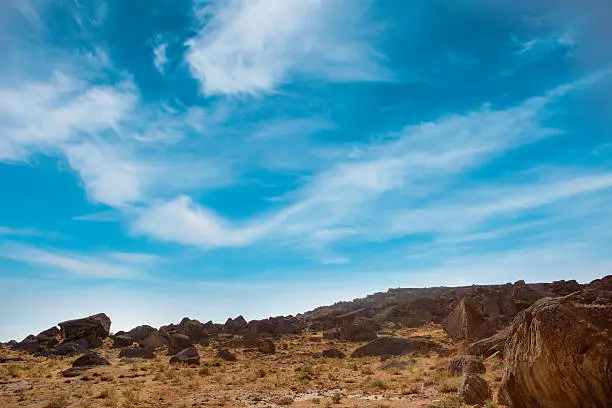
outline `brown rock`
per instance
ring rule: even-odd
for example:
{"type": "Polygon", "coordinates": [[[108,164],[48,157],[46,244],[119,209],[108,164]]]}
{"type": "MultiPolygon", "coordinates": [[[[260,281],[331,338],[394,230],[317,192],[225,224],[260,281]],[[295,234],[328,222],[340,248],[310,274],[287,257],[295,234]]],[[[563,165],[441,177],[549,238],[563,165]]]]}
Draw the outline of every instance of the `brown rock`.
{"type": "Polygon", "coordinates": [[[514,408],[551,408],[555,407],[574,408],[590,407],[607,408],[612,407],[612,331],[612,291],[606,290],[605,278],[588,289],[560,298],[546,298],[540,300],[517,316],[510,330],[505,352],[505,371],[500,390],[500,400],[514,408]]]}
{"type": "Polygon", "coordinates": [[[65,341],[72,341],[77,342],[86,348],[98,347],[102,345],[103,340],[109,336],[111,321],[109,317],[104,312],[84,318],[66,321],[59,324],[62,336],[65,341]]]}
{"type": "Polygon", "coordinates": [[[47,354],[51,355],[60,356],[72,356],[83,353],[87,352],[87,349],[79,343],[75,342],[65,342],[56,346],[49,350],[47,354]]]}
{"type": "Polygon", "coordinates": [[[113,348],[118,348],[129,347],[135,342],[132,338],[127,335],[115,335],[113,338],[113,348]]]}
{"type": "Polygon", "coordinates": [[[406,338],[380,337],[356,349],[351,355],[351,357],[378,356],[400,355],[416,353],[427,353],[431,351],[437,351],[442,348],[437,344],[428,339],[418,337],[406,338]]]}
{"type": "Polygon", "coordinates": [[[480,340],[473,343],[469,345],[468,350],[468,354],[479,356],[488,357],[496,353],[502,354],[506,343],[509,331],[508,328],[500,331],[492,336],[480,340]]]}
{"type": "Polygon", "coordinates": [[[331,348],[333,349],[328,349],[324,350],[321,354],[322,357],[329,358],[338,358],[340,359],[345,358],[345,354],[343,352],[336,348],[331,348]]]}
{"type": "Polygon", "coordinates": [[[482,325],[487,325],[485,318],[480,314],[474,304],[466,298],[462,298],[442,322],[444,330],[455,340],[472,340],[486,337],[491,335],[489,327],[483,329],[482,325]]]}
{"type": "Polygon", "coordinates": [[[328,340],[339,339],[340,337],[340,329],[338,328],[333,328],[323,332],[323,338],[328,340]]]}
{"type": "Polygon", "coordinates": [[[225,324],[224,323],[223,331],[227,333],[237,334],[245,332],[248,328],[248,324],[246,320],[245,320],[243,316],[238,316],[236,319],[228,318],[225,324]]]}
{"type": "Polygon", "coordinates": [[[192,346],[193,344],[190,338],[183,334],[173,334],[170,338],[170,343],[168,349],[169,354],[174,355],[187,348],[192,346]]]}
{"type": "Polygon", "coordinates": [[[151,359],[155,359],[156,357],[155,353],[151,349],[145,348],[125,348],[120,351],[119,356],[121,358],[136,358],[151,359]]]}
{"type": "Polygon", "coordinates": [[[365,341],[370,341],[377,338],[376,323],[370,320],[363,318],[358,318],[353,320],[344,322],[339,331],[339,339],[341,340],[358,342],[365,341]]]}
{"type": "Polygon", "coordinates": [[[141,346],[155,349],[164,346],[168,344],[168,340],[164,338],[158,330],[150,326],[146,325],[142,325],[134,328],[125,334],[133,339],[137,343],[141,346]]]}
{"type": "Polygon", "coordinates": [[[227,361],[237,361],[237,357],[233,353],[226,349],[222,349],[217,353],[216,357],[227,361]]]}
{"type": "Polygon", "coordinates": [[[449,363],[449,372],[455,376],[459,376],[465,373],[472,374],[483,374],[486,372],[486,368],[481,360],[473,356],[459,356],[452,359],[449,363]]]}
{"type": "Polygon", "coordinates": [[[181,363],[191,365],[200,365],[200,357],[195,347],[191,346],[182,350],[170,359],[170,363],[173,364],[181,363]]]}
{"type": "Polygon", "coordinates": [[[275,346],[272,340],[268,339],[260,340],[257,346],[258,350],[259,351],[266,354],[275,354],[275,346]]]}
{"type": "Polygon", "coordinates": [[[490,387],[486,381],[476,374],[468,373],[464,373],[461,378],[458,391],[458,395],[462,397],[467,404],[483,404],[492,397],[490,387]]]}
{"type": "Polygon", "coordinates": [[[99,366],[104,365],[110,365],[110,362],[99,354],[95,352],[89,352],[78,358],[73,362],[72,366],[75,367],[99,366]]]}

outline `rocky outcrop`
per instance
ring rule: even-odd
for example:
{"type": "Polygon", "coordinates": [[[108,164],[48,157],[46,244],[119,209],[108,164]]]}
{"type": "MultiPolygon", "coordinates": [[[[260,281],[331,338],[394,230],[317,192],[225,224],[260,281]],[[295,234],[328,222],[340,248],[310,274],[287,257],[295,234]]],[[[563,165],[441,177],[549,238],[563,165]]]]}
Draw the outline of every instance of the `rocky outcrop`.
{"type": "Polygon", "coordinates": [[[540,300],[517,316],[511,327],[505,349],[505,371],[500,390],[500,401],[514,408],[530,408],[536,406],[542,408],[564,407],[569,408],[593,407],[606,408],[612,407],[612,297],[612,276],[590,283],[587,289],[559,298],[546,298],[540,300]]]}
{"type": "Polygon", "coordinates": [[[470,373],[464,373],[461,378],[458,390],[458,394],[467,404],[474,405],[481,405],[483,404],[492,397],[491,391],[487,381],[476,374],[470,373]]]}
{"type": "Polygon", "coordinates": [[[238,316],[236,319],[228,318],[226,322],[223,327],[223,331],[227,333],[236,334],[240,334],[245,332],[248,328],[248,324],[246,320],[245,320],[243,316],[238,316]]]}
{"type": "Polygon", "coordinates": [[[428,339],[419,337],[406,338],[380,337],[356,349],[351,355],[351,357],[378,356],[406,355],[409,354],[423,354],[432,351],[437,351],[442,350],[440,346],[428,339]]]}
{"type": "Polygon", "coordinates": [[[111,320],[105,313],[101,313],[84,318],[71,320],[60,323],[59,324],[63,340],[65,341],[77,342],[86,348],[93,348],[101,346],[104,340],[109,336],[111,324],[111,320]]]}
{"type": "Polygon", "coordinates": [[[40,333],[36,337],[36,341],[45,347],[52,347],[58,344],[61,340],[61,336],[60,329],[54,326],[40,333]]]}
{"type": "Polygon", "coordinates": [[[492,336],[480,340],[470,344],[468,348],[468,353],[472,355],[479,356],[487,357],[491,356],[496,353],[503,355],[503,351],[506,343],[509,331],[508,329],[502,329],[497,333],[492,336]]]}
{"type": "Polygon", "coordinates": [[[323,332],[323,338],[325,339],[332,340],[339,339],[340,337],[340,329],[338,328],[333,328],[323,332]]]}
{"type": "Polygon", "coordinates": [[[186,348],[181,351],[172,357],[171,356],[170,363],[175,364],[180,363],[190,365],[200,365],[200,357],[195,346],[190,347],[186,348]]]}
{"type": "Polygon", "coordinates": [[[501,326],[501,321],[496,319],[485,319],[481,313],[477,309],[471,300],[462,297],[442,323],[444,329],[454,340],[478,340],[490,336],[497,331],[498,327],[501,326]]]}
{"type": "Polygon", "coordinates": [[[120,351],[119,356],[121,358],[134,358],[151,359],[155,359],[156,357],[155,353],[151,349],[145,348],[125,348],[120,351]]]}
{"type": "Polygon", "coordinates": [[[472,374],[483,374],[486,372],[486,368],[481,360],[473,356],[459,356],[452,359],[449,363],[449,371],[451,375],[455,376],[459,376],[465,373],[472,374]]]}

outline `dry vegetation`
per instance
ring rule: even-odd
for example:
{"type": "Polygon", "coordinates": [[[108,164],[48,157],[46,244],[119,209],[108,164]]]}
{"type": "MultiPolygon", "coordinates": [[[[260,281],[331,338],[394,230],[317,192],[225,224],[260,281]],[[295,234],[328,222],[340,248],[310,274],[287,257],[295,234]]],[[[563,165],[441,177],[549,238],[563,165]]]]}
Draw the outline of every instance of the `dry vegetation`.
{"type": "MultiPolygon", "coordinates": [[[[168,356],[160,352],[156,360],[137,360],[123,361],[118,358],[118,350],[105,347],[98,351],[111,361],[111,366],[98,367],[79,377],[67,379],[58,374],[69,367],[74,358],[50,359],[19,354],[5,349],[0,350],[0,356],[20,357],[23,361],[10,361],[0,364],[0,407],[74,408],[103,407],[268,407],[282,406],[303,407],[431,407],[447,408],[467,406],[455,396],[459,378],[449,376],[444,369],[452,356],[441,356],[435,353],[421,357],[403,356],[383,360],[375,357],[335,359],[315,358],[311,355],[330,347],[336,347],[349,355],[360,344],[323,340],[320,334],[307,333],[299,336],[287,336],[277,340],[277,354],[267,355],[241,348],[233,350],[238,356],[238,362],[228,362],[215,359],[216,347],[214,343],[207,347],[197,346],[202,359],[202,365],[198,367],[170,365],[168,356]]],[[[426,335],[450,348],[457,348],[439,327],[431,326],[419,329],[388,330],[387,335],[403,336],[426,335]]],[[[497,361],[486,361],[487,371],[485,377],[495,389],[501,378],[502,366],[497,361]]]]}

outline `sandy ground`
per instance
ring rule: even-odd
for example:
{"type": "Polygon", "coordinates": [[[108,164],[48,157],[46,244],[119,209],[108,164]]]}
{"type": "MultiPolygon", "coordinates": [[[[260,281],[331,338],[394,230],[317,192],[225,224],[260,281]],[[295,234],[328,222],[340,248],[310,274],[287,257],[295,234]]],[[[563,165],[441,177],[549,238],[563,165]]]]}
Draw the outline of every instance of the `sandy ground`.
{"type": "MultiPolygon", "coordinates": [[[[208,347],[197,346],[203,363],[198,367],[171,365],[165,352],[158,352],[155,360],[122,360],[118,358],[119,351],[106,346],[96,351],[110,360],[111,366],[97,367],[76,378],[64,378],[59,373],[70,366],[75,357],[52,359],[30,356],[10,351],[5,348],[0,350],[0,356],[23,359],[0,364],[0,407],[74,408],[101,407],[270,407],[286,406],[301,407],[433,407],[443,408],[466,407],[456,396],[459,378],[450,376],[444,369],[452,357],[464,351],[449,339],[439,327],[431,326],[420,330],[406,329],[386,333],[400,337],[427,335],[454,351],[451,356],[441,356],[435,353],[419,357],[403,356],[382,361],[377,357],[334,359],[314,358],[312,354],[334,346],[348,355],[361,344],[324,340],[319,332],[283,338],[276,342],[276,354],[268,355],[242,348],[232,349],[239,359],[234,363],[214,358],[218,347],[214,342],[208,347]]],[[[488,372],[484,375],[495,392],[501,379],[503,368],[499,360],[485,361],[488,372]]],[[[493,402],[487,407],[498,407],[493,402]]]]}

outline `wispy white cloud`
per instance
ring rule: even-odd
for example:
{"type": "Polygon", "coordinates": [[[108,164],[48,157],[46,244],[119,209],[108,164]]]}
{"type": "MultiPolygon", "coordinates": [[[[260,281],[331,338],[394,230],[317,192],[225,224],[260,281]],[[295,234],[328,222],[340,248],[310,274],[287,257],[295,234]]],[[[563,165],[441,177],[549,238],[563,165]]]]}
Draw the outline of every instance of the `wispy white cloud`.
{"type": "Polygon", "coordinates": [[[289,75],[306,72],[334,80],[372,80],[383,79],[387,74],[377,61],[381,58],[364,42],[360,41],[358,32],[348,34],[340,30],[358,30],[351,18],[351,13],[343,13],[343,8],[359,6],[360,2],[326,2],[319,0],[306,0],[294,2],[280,2],[273,0],[232,0],[228,1],[199,2],[198,12],[206,22],[200,33],[186,44],[190,47],[187,59],[195,76],[202,81],[202,89],[206,95],[223,94],[255,94],[274,91],[287,80],[289,75]],[[345,18],[342,26],[337,25],[338,20],[333,17],[341,15],[345,18]]]}
{"type": "Polygon", "coordinates": [[[275,214],[239,223],[232,222],[193,202],[186,195],[168,202],[160,202],[148,209],[143,209],[134,222],[134,231],[162,240],[207,247],[248,245],[261,240],[298,240],[302,246],[312,247],[313,243],[329,244],[337,240],[377,240],[417,233],[439,233],[462,227],[467,233],[480,222],[507,214],[516,214],[573,196],[601,191],[610,187],[610,175],[606,173],[569,176],[567,180],[534,179],[531,185],[510,185],[503,192],[492,189],[463,189],[458,197],[452,197],[457,206],[446,206],[442,193],[456,183],[457,179],[512,149],[556,135],[558,131],[541,125],[545,108],[571,90],[590,84],[593,80],[584,80],[552,90],[544,96],[531,98],[516,106],[501,110],[493,110],[487,106],[467,114],[444,117],[436,122],[407,127],[386,141],[382,141],[364,149],[357,159],[346,159],[313,176],[306,185],[288,196],[294,202],[275,214]]]}
{"type": "Polygon", "coordinates": [[[167,52],[168,43],[161,42],[155,46],[153,50],[153,61],[155,66],[159,72],[163,74],[165,71],[165,66],[168,61],[167,52]]]}
{"type": "Polygon", "coordinates": [[[38,230],[33,228],[15,228],[0,226],[0,236],[26,237],[49,237],[53,238],[59,236],[59,234],[51,232],[38,230]]]}
{"type": "Polygon", "coordinates": [[[53,270],[65,272],[75,276],[86,278],[127,279],[137,277],[141,272],[136,266],[144,261],[149,262],[153,259],[143,254],[121,254],[113,253],[96,255],[83,255],[67,251],[43,249],[34,246],[9,242],[0,244],[0,257],[39,266],[53,270]]]}

